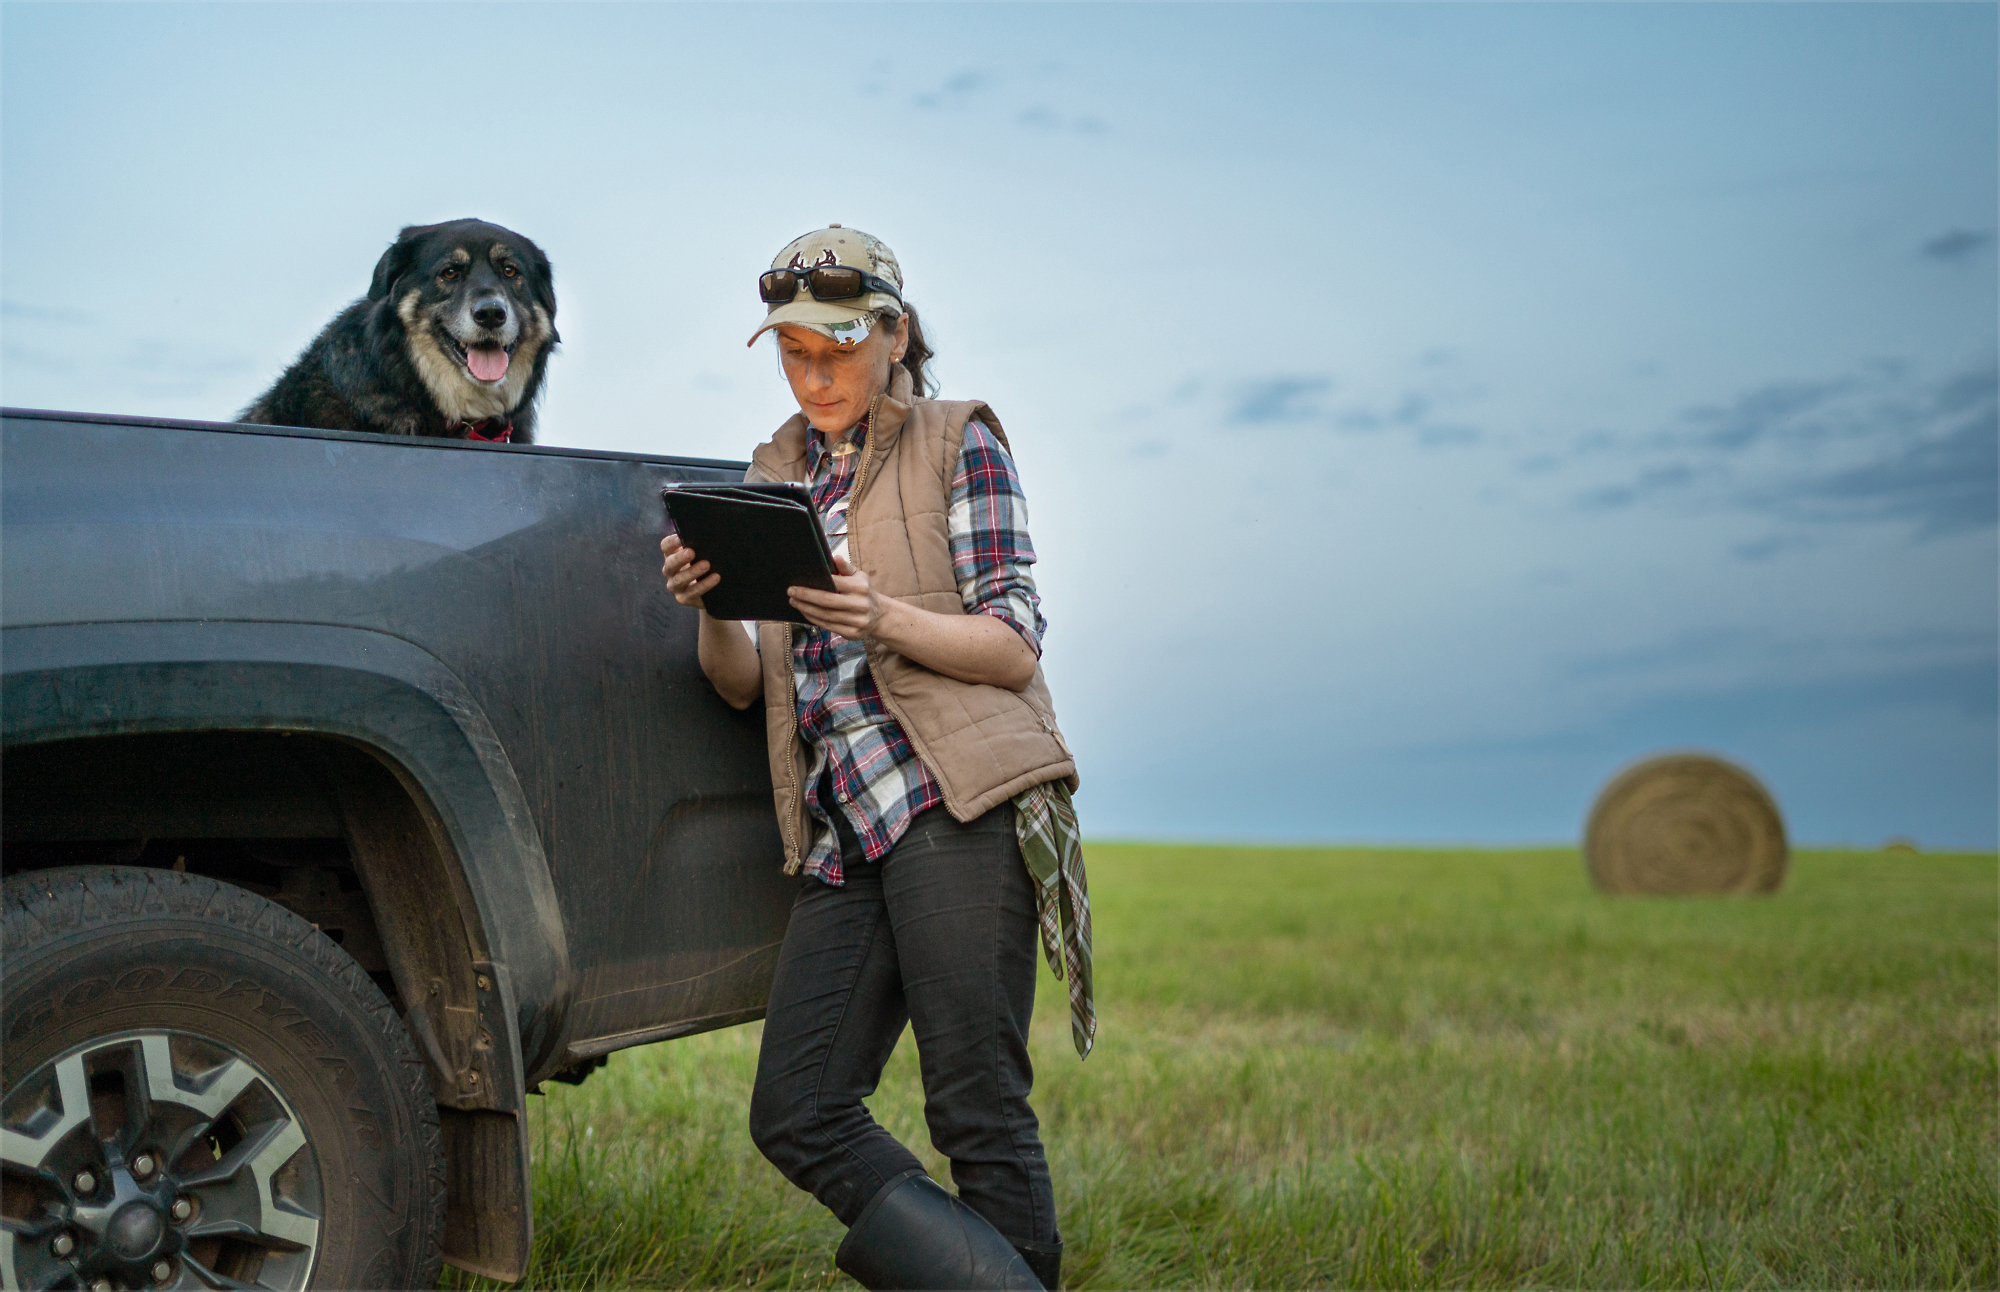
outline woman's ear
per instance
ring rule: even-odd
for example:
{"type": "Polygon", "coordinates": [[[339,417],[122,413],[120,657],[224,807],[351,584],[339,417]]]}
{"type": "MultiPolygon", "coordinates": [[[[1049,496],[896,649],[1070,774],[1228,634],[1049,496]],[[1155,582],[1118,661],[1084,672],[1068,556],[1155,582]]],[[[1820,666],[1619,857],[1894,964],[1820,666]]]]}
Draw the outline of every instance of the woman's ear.
{"type": "Polygon", "coordinates": [[[909,319],[907,314],[899,315],[890,355],[892,364],[901,362],[907,353],[909,344],[909,319]]]}

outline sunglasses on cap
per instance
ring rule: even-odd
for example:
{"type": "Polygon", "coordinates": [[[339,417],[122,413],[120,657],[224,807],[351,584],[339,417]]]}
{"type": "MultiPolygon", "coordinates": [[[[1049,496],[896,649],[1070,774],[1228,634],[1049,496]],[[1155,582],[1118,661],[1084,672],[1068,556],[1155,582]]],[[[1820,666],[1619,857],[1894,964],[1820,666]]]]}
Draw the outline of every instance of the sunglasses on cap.
{"type": "Polygon", "coordinates": [[[900,291],[891,282],[857,268],[833,265],[815,267],[807,270],[777,269],[767,271],[759,276],[759,296],[766,304],[781,304],[795,300],[802,281],[814,299],[822,302],[855,299],[871,292],[887,293],[901,303],[900,291]]]}

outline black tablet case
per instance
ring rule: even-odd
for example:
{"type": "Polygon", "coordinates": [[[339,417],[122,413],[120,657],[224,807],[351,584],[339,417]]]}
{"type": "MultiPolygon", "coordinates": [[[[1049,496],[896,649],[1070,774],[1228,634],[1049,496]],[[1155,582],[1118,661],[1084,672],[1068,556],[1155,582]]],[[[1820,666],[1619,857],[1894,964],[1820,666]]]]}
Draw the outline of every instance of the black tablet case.
{"type": "Polygon", "coordinates": [[[807,489],[800,484],[760,483],[668,486],[661,491],[670,522],[683,540],[722,580],[702,598],[706,611],[716,619],[803,621],[785,594],[792,585],[833,590],[833,565],[830,549],[807,489]]]}

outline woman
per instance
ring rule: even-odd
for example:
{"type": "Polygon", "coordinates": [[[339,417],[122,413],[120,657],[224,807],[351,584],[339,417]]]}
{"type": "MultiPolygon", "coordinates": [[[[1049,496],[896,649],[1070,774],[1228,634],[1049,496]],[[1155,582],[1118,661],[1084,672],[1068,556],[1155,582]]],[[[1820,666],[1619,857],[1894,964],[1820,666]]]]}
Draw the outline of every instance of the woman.
{"type": "MultiPolygon", "coordinates": [[[[835,1263],[869,1288],[1057,1288],[1062,1247],[1037,1120],[1027,1101],[1037,928],[1059,974],[1068,962],[1077,1042],[1087,1052],[1090,1034],[1087,915],[1069,797],[1076,775],[1038,665],[1042,630],[1024,502],[999,420],[986,405],[924,399],[929,354],[891,251],[871,236],[835,225],[794,240],[759,279],[768,314],[750,341],[773,329],[798,412],[754,453],[747,479],[808,482],[835,554],[835,590],[791,589],[801,626],[699,619],[699,662],[721,696],[738,709],[765,700],[774,792],[788,872],[804,874],[775,972],[751,1109],[751,1134],[768,1159],[850,1226],[835,1263]],[[932,1143],[951,1160],[957,1198],[942,1189],[863,1106],[907,1021],[916,1035],[932,1143]],[[1055,898],[1072,918],[1063,961],[1055,957],[1055,898]]],[[[680,604],[697,608],[722,577],[671,535],[662,544],[667,585],[680,604]]]]}

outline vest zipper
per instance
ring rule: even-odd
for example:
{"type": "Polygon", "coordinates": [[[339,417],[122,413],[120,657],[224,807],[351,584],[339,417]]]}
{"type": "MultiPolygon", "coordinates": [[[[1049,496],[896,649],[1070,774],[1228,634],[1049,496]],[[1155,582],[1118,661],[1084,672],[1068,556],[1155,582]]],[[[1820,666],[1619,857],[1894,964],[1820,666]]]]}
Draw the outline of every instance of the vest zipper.
{"type": "Polygon", "coordinates": [[[859,569],[860,562],[854,559],[854,542],[853,509],[863,489],[880,437],[876,423],[878,410],[884,395],[879,394],[871,400],[866,419],[869,430],[868,441],[864,448],[861,462],[857,465],[856,476],[850,490],[848,512],[849,520],[848,533],[849,559],[859,569]]]}
{"type": "Polygon", "coordinates": [[[785,760],[787,777],[793,796],[794,807],[789,819],[781,823],[789,853],[784,873],[795,875],[802,866],[804,854],[802,842],[794,833],[798,817],[806,812],[796,770],[796,754],[799,744],[796,681],[792,671],[792,625],[788,622],[782,625],[784,643],[784,661],[790,717],[789,729],[790,733],[785,760]]]}
{"type": "MultiPolygon", "coordinates": [[[[855,521],[855,509],[865,484],[881,438],[876,424],[879,407],[884,395],[878,394],[871,403],[868,416],[869,434],[849,497],[848,526],[848,559],[857,569],[862,568],[856,542],[858,531],[855,521]]],[[[959,804],[944,776],[936,769],[925,742],[912,726],[896,700],[877,680],[878,695],[938,785],[948,811],[957,817],[959,804]]]]}
{"type": "Polygon", "coordinates": [[[1023,700],[1047,733],[1052,736],[1065,755],[1074,760],[1074,756],[1051,716],[1043,711],[1031,701],[1027,701],[1023,700]]]}

